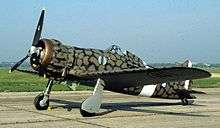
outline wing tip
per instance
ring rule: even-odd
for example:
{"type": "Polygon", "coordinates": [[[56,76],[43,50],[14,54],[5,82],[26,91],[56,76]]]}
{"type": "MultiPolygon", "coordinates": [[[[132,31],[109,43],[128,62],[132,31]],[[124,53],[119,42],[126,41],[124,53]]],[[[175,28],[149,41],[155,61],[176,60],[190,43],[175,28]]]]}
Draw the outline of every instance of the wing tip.
{"type": "Polygon", "coordinates": [[[194,68],[200,71],[200,75],[201,73],[202,75],[201,74],[202,78],[207,78],[212,76],[213,75],[209,72],[205,70],[201,69],[194,68]]]}
{"type": "Polygon", "coordinates": [[[210,72],[206,71],[208,73],[208,77],[211,77],[212,75],[210,72]]]}

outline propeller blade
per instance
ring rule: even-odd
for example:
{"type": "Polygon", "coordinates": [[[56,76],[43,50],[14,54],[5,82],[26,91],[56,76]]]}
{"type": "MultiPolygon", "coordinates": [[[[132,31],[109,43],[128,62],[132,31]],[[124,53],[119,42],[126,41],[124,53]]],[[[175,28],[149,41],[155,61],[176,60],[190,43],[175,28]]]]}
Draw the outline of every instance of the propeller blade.
{"type": "Polygon", "coordinates": [[[11,68],[9,71],[9,73],[10,73],[17,69],[17,67],[19,67],[29,56],[30,55],[26,55],[24,58],[19,61],[13,66],[11,68]]]}
{"type": "Polygon", "coordinates": [[[43,25],[44,18],[45,10],[43,9],[40,16],[37,26],[34,36],[34,37],[33,41],[32,46],[36,46],[41,36],[43,25]]]}

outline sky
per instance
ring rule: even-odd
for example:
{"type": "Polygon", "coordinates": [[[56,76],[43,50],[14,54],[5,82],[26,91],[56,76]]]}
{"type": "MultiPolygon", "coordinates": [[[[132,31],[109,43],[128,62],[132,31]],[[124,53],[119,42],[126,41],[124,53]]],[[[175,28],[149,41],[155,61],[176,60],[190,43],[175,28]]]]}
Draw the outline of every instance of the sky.
{"type": "Polygon", "coordinates": [[[148,63],[180,62],[190,58],[193,62],[220,63],[220,0],[64,0],[3,0],[0,5],[0,62],[7,61],[17,61],[26,55],[32,43],[34,33],[42,7],[46,9],[46,13],[42,35],[43,38],[52,38],[57,39],[67,45],[91,48],[105,49],[114,44],[118,45],[123,49],[129,50],[139,56],[148,63]]]}

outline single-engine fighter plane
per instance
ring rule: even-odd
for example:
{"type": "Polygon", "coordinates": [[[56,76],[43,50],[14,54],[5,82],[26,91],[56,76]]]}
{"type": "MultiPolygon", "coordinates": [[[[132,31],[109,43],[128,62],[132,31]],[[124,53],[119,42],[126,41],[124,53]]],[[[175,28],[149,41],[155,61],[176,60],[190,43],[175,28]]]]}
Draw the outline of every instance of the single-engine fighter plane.
{"type": "Polygon", "coordinates": [[[102,102],[103,92],[104,89],[109,91],[132,95],[139,95],[151,97],[181,99],[184,104],[189,104],[188,99],[193,99],[188,90],[189,80],[210,77],[210,73],[201,69],[191,68],[191,62],[187,61],[185,67],[157,68],[147,65],[136,55],[128,51],[123,52],[118,46],[114,45],[105,50],[86,48],[81,48],[72,46],[68,46],[55,39],[41,38],[41,32],[42,32],[45,10],[42,10],[34,36],[32,45],[27,55],[13,66],[11,68],[10,72],[16,70],[29,73],[35,73],[48,78],[48,82],[45,91],[37,96],[34,101],[34,104],[37,110],[46,110],[49,105],[49,97],[54,81],[64,82],[65,81],[70,81],[73,83],[80,83],[89,86],[95,87],[92,95],[82,102],[80,109],[81,116],[94,116],[99,110],[102,102]],[[30,64],[34,70],[32,71],[17,69],[25,60],[30,57],[30,64]]]}

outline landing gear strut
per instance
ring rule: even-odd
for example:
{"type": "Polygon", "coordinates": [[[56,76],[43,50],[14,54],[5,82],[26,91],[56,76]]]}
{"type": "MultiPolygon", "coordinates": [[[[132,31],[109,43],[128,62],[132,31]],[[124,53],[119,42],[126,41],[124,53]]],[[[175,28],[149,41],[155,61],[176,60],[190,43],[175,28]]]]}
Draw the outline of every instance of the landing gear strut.
{"type": "Polygon", "coordinates": [[[82,103],[80,108],[80,112],[83,117],[89,117],[97,115],[98,111],[99,112],[102,101],[103,95],[103,90],[105,85],[103,80],[102,79],[98,79],[92,95],[84,101],[82,103]]]}
{"type": "Polygon", "coordinates": [[[47,109],[49,106],[49,95],[51,91],[53,84],[53,79],[49,79],[47,84],[46,89],[44,92],[45,93],[41,93],[35,97],[34,101],[34,105],[37,110],[47,110],[47,109]]]}

